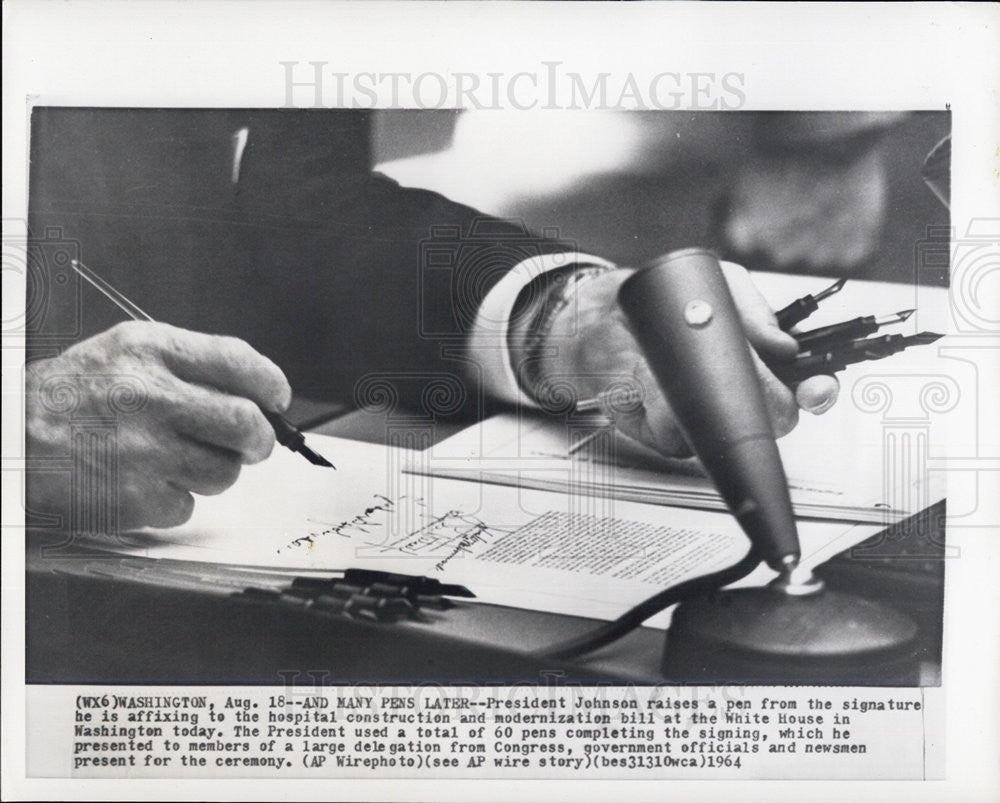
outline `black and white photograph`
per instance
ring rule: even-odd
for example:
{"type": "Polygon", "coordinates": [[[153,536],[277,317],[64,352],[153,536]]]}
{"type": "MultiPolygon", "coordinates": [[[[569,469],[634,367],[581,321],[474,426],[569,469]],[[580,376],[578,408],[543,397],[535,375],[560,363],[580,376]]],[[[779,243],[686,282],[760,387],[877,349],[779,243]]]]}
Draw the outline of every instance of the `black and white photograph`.
{"type": "Polygon", "coordinates": [[[945,493],[928,462],[935,419],[954,390],[933,374],[946,311],[946,272],[933,259],[948,250],[949,113],[496,112],[35,107],[32,128],[29,265],[37,266],[38,326],[28,330],[26,383],[29,537],[27,681],[282,681],[282,670],[323,668],[336,680],[536,680],[549,668],[569,679],[934,685],[940,667],[945,493]],[[885,410],[900,365],[926,373],[905,387],[926,414],[902,427],[885,410]],[[651,616],[687,600],[675,628],[639,628],[651,616]],[[908,267],[922,233],[924,264],[908,267]],[[709,596],[747,577],[749,587],[709,596]]]}
{"type": "MultiPolygon", "coordinates": [[[[140,794],[285,799],[545,799],[536,781],[566,781],[576,798],[603,799],[623,782],[672,781],[693,799],[713,794],[683,784],[713,780],[724,800],[748,780],[969,782],[967,800],[989,799],[994,777],[955,774],[963,738],[988,752],[997,693],[953,678],[992,672],[997,646],[995,596],[983,582],[997,566],[995,363],[1000,215],[971,165],[998,164],[986,132],[998,109],[966,111],[983,92],[900,66],[910,34],[903,29],[881,56],[867,31],[852,83],[786,90],[771,67],[756,78],[753,43],[734,59],[646,58],[609,32],[618,59],[578,62],[573,31],[545,39],[573,3],[329,4],[317,15],[339,30],[383,32],[373,52],[348,58],[315,32],[297,51],[291,31],[320,6],[298,5],[241,80],[171,88],[136,56],[149,46],[165,70],[184,61],[151,31],[143,46],[144,15],[94,8],[136,31],[109,28],[128,68],[85,53],[109,81],[92,89],[46,70],[5,87],[5,113],[22,133],[5,139],[4,259],[5,707],[16,693],[20,747],[12,799],[38,799],[46,784],[74,778],[79,799],[123,795],[117,779],[161,781],[140,794]],[[450,57],[431,44],[483,27],[485,53],[502,53],[502,34],[532,20],[524,49],[494,63],[464,40],[450,57]],[[437,38],[393,49],[422,8],[448,11],[437,38]],[[861,81],[868,57],[910,80],[896,96],[861,81]]],[[[224,10],[248,9],[243,30],[267,40],[270,4],[209,3],[183,12],[174,41],[204,42],[213,23],[221,32],[217,65],[237,42],[224,10]]],[[[987,12],[972,52],[986,65],[998,18],[987,12]]],[[[940,51],[954,53],[961,11],[931,3],[949,29],[940,51]]],[[[14,4],[53,21],[80,17],[43,2],[14,4]]],[[[678,23],[734,21],[678,3],[678,23]]],[[[618,4],[587,4],[595,36],[618,4]]],[[[621,14],[647,48],[642,12],[621,14]]],[[[67,28],[22,24],[71,42],[67,28]]],[[[672,792],[636,786],[640,799],[672,792]]]]}

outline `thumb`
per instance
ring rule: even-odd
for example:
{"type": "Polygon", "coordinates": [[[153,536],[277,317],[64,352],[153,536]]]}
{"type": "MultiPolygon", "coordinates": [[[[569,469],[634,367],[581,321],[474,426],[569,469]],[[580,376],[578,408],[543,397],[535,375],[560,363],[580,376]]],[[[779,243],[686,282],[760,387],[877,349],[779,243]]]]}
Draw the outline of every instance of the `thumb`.
{"type": "Polygon", "coordinates": [[[798,353],[798,344],[792,336],[780,329],[773,310],[754,284],[749,274],[743,267],[731,262],[721,262],[722,268],[747,338],[758,352],[770,357],[791,359],[798,353]]]}

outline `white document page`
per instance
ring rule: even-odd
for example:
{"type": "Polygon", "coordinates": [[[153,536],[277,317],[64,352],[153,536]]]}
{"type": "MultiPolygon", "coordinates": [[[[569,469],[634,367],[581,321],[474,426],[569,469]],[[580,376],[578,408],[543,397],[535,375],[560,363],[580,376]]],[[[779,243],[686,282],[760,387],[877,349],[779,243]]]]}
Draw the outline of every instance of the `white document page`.
{"type": "MultiPolygon", "coordinates": [[[[311,435],[309,444],[336,464],[337,471],[311,466],[299,456],[280,448],[261,465],[246,468],[236,486],[220,496],[199,498],[192,521],[179,528],[145,531],[129,536],[118,550],[133,555],[297,572],[366,568],[428,576],[467,586],[484,602],[609,620],[669,584],[729,566],[744,555],[750,542],[728,514],[437,478],[404,472],[400,466],[418,453],[311,435]]],[[[878,528],[812,521],[801,526],[804,563],[814,565],[876,533],[878,528]]],[[[760,584],[774,575],[764,566],[744,582],[760,584]]]]}
{"type": "MultiPolygon", "coordinates": [[[[911,474],[900,470],[900,461],[908,460],[906,437],[915,451],[940,427],[919,404],[922,384],[910,388],[901,377],[925,378],[929,356],[939,345],[911,348],[883,360],[856,364],[840,374],[841,394],[834,407],[819,417],[803,412],[794,431],[778,441],[797,517],[887,525],[915,513],[944,497],[944,473],[911,474]],[[927,424],[927,433],[899,429],[907,416],[914,425],[927,424]],[[898,399],[881,377],[892,375],[898,399]]],[[[543,417],[529,412],[492,417],[426,450],[411,470],[448,477],[615,498],[622,500],[723,511],[725,506],[696,460],[669,460],[614,433],[611,427],[571,456],[570,448],[608,422],[573,415],[543,417]]],[[[798,327],[802,331],[870,314],[881,314],[915,308],[918,312],[903,324],[885,327],[877,335],[950,330],[946,289],[851,280],[798,327]]],[[[803,294],[825,288],[832,279],[754,273],[754,280],[775,309],[803,294]]]]}
{"type": "MultiPolygon", "coordinates": [[[[610,496],[620,500],[722,511],[727,508],[696,459],[668,459],[619,434],[601,418],[565,420],[527,412],[498,414],[457,434],[428,450],[428,454],[408,465],[409,470],[453,478],[522,486],[543,490],[610,496]],[[571,451],[586,438],[582,449],[571,451]]],[[[849,425],[842,415],[834,414],[824,420],[810,417],[802,422],[800,430],[779,442],[793,504],[798,517],[878,524],[895,522],[916,511],[884,499],[881,441],[833,441],[846,446],[833,450],[816,443],[817,428],[824,427],[825,436],[849,425]]]]}

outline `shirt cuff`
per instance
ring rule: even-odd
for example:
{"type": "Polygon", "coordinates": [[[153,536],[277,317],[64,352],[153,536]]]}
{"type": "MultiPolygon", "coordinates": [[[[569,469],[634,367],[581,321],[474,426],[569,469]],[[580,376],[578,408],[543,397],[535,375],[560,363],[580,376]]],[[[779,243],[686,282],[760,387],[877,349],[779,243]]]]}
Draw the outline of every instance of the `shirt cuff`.
{"type": "Polygon", "coordinates": [[[467,345],[467,357],[479,367],[482,387],[491,398],[528,407],[539,406],[521,388],[515,373],[508,344],[508,333],[515,304],[522,289],[547,272],[568,268],[604,267],[614,269],[614,264],[600,258],[576,252],[563,252],[535,256],[520,262],[489,291],[479,308],[467,345]]]}

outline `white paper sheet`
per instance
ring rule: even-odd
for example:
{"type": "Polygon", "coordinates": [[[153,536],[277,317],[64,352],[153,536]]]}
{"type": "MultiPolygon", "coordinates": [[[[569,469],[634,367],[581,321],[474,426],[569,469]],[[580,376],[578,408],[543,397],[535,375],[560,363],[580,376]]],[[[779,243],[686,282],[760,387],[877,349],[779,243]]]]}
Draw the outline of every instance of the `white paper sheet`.
{"type": "MultiPolygon", "coordinates": [[[[517,485],[541,490],[611,496],[620,500],[721,511],[727,508],[695,459],[675,460],[665,458],[618,434],[600,418],[567,421],[528,413],[500,414],[461,432],[428,450],[428,454],[408,465],[410,470],[448,478],[517,485]],[[571,447],[592,434],[596,436],[571,455],[571,447]]],[[[818,450],[809,439],[817,425],[808,420],[800,437],[791,436],[780,444],[796,516],[819,519],[884,524],[895,522],[915,511],[885,502],[879,442],[855,442],[849,450],[818,450]]],[[[840,422],[825,421],[835,429],[840,422]]]]}
{"type": "MultiPolygon", "coordinates": [[[[266,463],[246,469],[235,487],[220,496],[199,499],[193,519],[182,527],[136,534],[124,550],[133,555],[302,572],[364,568],[424,575],[468,586],[483,602],[609,619],[669,584],[731,565],[745,554],[749,542],[729,514],[649,505],[407,474],[400,466],[415,454],[340,439],[310,436],[309,444],[337,464],[336,471],[311,466],[297,456],[279,448],[266,463]]],[[[812,566],[875,533],[878,528],[811,522],[801,527],[804,561],[812,566]]],[[[744,582],[762,583],[774,576],[765,566],[744,582]]]]}
{"type": "MultiPolygon", "coordinates": [[[[803,412],[794,431],[778,441],[796,515],[809,518],[888,525],[944,498],[943,474],[910,475],[891,462],[901,460],[900,411],[894,408],[891,417],[884,412],[893,395],[883,380],[890,373],[902,391],[910,391],[897,377],[920,377],[926,374],[928,351],[914,347],[885,360],[856,364],[840,374],[841,397],[831,410],[817,417],[803,412]]],[[[542,417],[528,411],[522,415],[506,414],[492,417],[428,449],[410,468],[439,476],[614,498],[628,501],[722,511],[726,508],[695,460],[668,460],[620,436],[602,437],[570,457],[569,448],[601,426],[601,419],[542,417]]],[[[904,324],[888,327],[881,334],[949,330],[947,290],[851,279],[799,327],[806,330],[874,312],[880,314],[917,307],[919,311],[904,324]]],[[[827,287],[828,279],[759,273],[753,279],[776,309],[799,295],[827,287]]],[[[911,399],[897,399],[897,407],[914,407],[903,415],[926,416],[926,411],[915,407],[921,390],[916,385],[911,399]]],[[[919,433],[911,433],[912,449],[920,449],[919,433]]]]}

